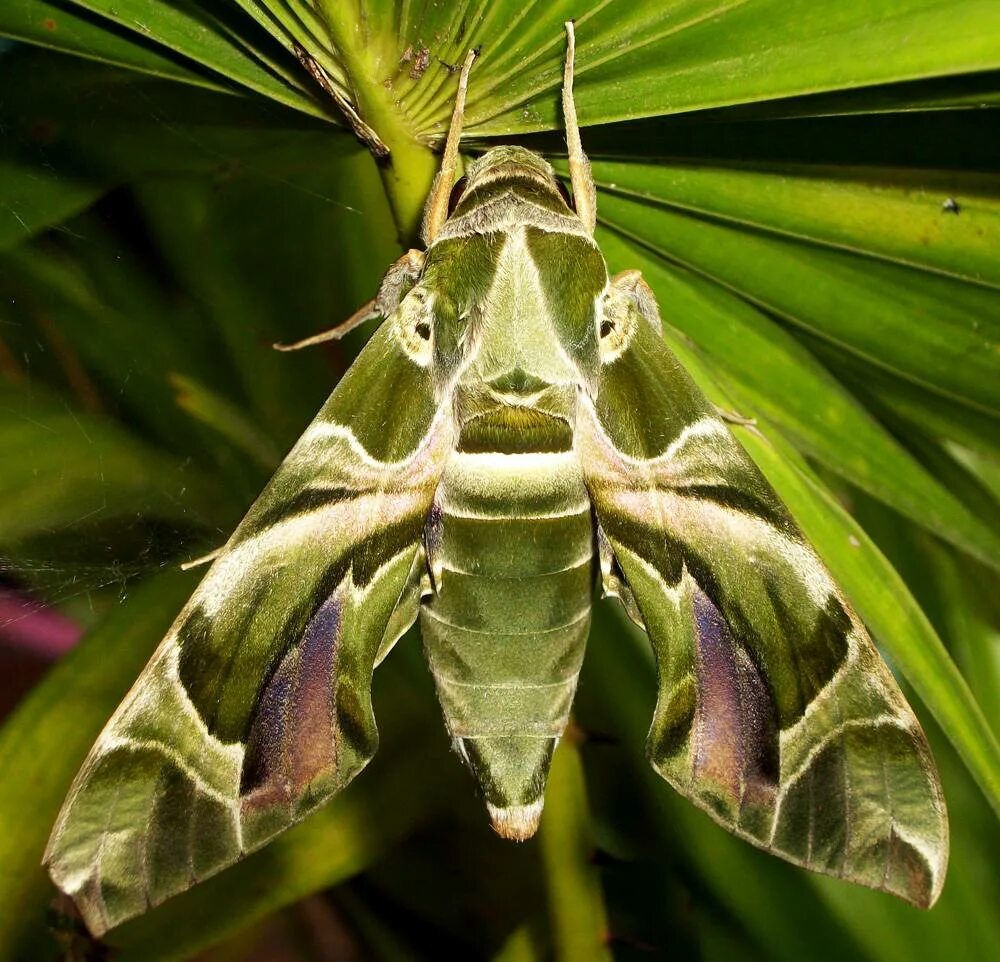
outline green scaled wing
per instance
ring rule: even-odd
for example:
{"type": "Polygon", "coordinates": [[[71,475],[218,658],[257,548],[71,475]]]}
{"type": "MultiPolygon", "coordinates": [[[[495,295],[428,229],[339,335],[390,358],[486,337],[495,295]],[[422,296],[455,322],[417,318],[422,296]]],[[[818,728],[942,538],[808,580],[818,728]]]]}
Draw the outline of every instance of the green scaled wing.
{"type": "Polygon", "coordinates": [[[602,333],[602,373],[596,400],[581,403],[576,440],[598,521],[606,592],[618,596],[649,635],[658,661],[659,695],[647,746],[652,765],[667,781],[733,833],[798,865],[893,893],[926,908],[940,892],[947,861],[947,819],[936,770],[920,726],[862,625],[759,471],[664,344],[655,310],[646,293],[611,301],[602,333]]]}
{"type": "Polygon", "coordinates": [[[450,413],[436,403],[430,366],[402,308],[379,329],[233,535],[95,745],[74,782],[54,828],[45,858],[55,883],[74,898],[92,932],[98,934],[240,859],[343,788],[373,756],[378,741],[369,692],[376,660],[417,615],[417,593],[405,590],[422,552],[422,534],[452,433],[450,413]]]}

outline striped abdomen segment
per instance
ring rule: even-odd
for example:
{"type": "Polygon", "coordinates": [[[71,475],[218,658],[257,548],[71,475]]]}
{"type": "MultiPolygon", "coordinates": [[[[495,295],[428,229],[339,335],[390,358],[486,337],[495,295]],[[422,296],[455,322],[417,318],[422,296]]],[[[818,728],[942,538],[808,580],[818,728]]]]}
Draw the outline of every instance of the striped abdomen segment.
{"type": "Polygon", "coordinates": [[[592,509],[573,450],[511,453],[458,451],[452,456],[441,484],[429,546],[438,589],[421,610],[421,624],[425,647],[449,730],[457,749],[481,784],[495,828],[508,837],[527,838],[537,825],[550,758],[567,721],[588,634],[594,575],[592,509]]]}

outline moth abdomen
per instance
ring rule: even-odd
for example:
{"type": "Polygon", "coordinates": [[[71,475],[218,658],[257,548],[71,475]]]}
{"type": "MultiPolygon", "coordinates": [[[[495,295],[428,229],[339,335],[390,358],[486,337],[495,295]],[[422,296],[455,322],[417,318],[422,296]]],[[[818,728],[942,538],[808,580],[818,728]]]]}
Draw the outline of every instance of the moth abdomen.
{"type": "Polygon", "coordinates": [[[495,829],[503,836],[523,840],[536,830],[550,757],[567,723],[588,634],[595,573],[590,503],[574,451],[456,451],[451,457],[438,494],[441,515],[438,555],[432,562],[441,573],[438,588],[421,609],[421,625],[425,648],[449,731],[456,748],[479,782],[495,829]]]}

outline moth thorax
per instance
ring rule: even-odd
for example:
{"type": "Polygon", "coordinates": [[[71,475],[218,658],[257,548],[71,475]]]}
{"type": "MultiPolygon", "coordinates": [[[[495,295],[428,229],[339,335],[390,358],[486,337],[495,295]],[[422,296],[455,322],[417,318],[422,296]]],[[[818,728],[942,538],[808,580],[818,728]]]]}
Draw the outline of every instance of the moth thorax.
{"type": "Polygon", "coordinates": [[[464,189],[469,192],[499,181],[516,182],[535,182],[562,198],[564,194],[550,164],[539,155],[531,151],[515,146],[501,146],[488,151],[467,168],[464,189]]]}

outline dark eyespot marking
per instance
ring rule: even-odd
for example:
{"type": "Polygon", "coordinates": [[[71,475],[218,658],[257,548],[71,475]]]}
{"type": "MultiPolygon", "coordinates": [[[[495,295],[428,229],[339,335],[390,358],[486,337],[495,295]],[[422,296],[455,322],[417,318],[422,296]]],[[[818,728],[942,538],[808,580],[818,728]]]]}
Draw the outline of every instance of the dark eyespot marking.
{"type": "Polygon", "coordinates": [[[614,323],[606,319],[602,321],[600,328],[600,337],[604,338],[610,335],[615,329],[614,323]]]}
{"type": "Polygon", "coordinates": [[[416,324],[414,329],[418,336],[425,341],[429,341],[430,339],[431,332],[429,323],[425,320],[419,320],[416,324]]]}
{"type": "Polygon", "coordinates": [[[467,177],[463,176],[455,183],[449,198],[448,211],[449,216],[453,213],[458,204],[467,185],[467,177]]]}

